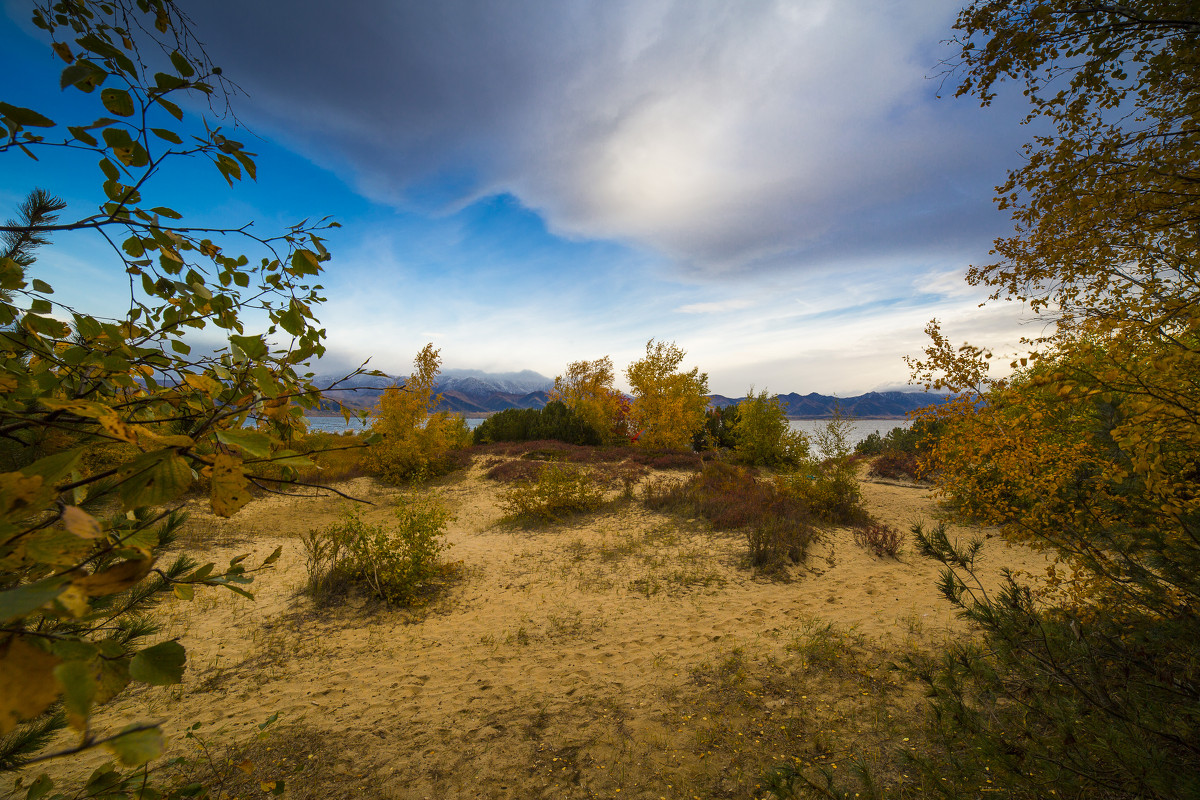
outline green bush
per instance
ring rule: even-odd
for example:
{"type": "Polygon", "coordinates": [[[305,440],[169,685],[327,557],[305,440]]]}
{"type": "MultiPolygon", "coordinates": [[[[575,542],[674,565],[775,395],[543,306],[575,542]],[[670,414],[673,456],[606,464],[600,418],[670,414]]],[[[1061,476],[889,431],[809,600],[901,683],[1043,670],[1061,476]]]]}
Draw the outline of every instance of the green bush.
{"type": "Polygon", "coordinates": [[[577,413],[560,401],[552,401],[541,409],[510,409],[494,414],[475,429],[473,436],[476,445],[497,442],[556,440],[570,444],[596,446],[604,443],[605,435],[577,413]]]}
{"type": "Polygon", "coordinates": [[[402,500],[396,511],[396,522],[393,526],[371,525],[363,521],[355,509],[347,509],[341,522],[320,530],[312,530],[302,537],[308,574],[307,592],[319,603],[325,603],[344,594],[353,585],[363,585],[374,596],[391,605],[411,605],[419,601],[423,592],[442,571],[439,556],[448,546],[443,539],[446,526],[452,517],[439,501],[428,497],[402,500]]]}
{"type": "Polygon", "coordinates": [[[733,449],[737,444],[735,432],[739,417],[739,405],[735,403],[724,407],[717,407],[711,406],[707,409],[704,425],[693,437],[693,449],[697,451],[727,449],[733,449]]]}
{"type": "Polygon", "coordinates": [[[738,418],[733,432],[737,457],[745,463],[757,466],[776,467],[797,466],[809,457],[809,443],[803,434],[792,429],[777,397],[770,397],[765,390],[756,395],[751,390],[739,406],[738,418]]]}
{"type": "Polygon", "coordinates": [[[605,486],[592,472],[567,464],[549,463],[541,467],[535,479],[518,481],[501,495],[501,508],[512,518],[539,518],[556,522],[565,514],[575,512],[594,511],[604,503],[605,486]]]}

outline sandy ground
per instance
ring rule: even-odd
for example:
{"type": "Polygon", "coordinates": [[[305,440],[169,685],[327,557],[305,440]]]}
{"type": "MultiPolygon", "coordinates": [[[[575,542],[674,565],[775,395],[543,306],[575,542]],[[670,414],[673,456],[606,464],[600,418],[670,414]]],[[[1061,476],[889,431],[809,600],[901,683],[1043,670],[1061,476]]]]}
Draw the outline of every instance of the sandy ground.
{"type": "MultiPolygon", "coordinates": [[[[282,544],[283,559],[254,583],[255,601],[205,589],[192,603],[172,602],[161,613],[170,635],[182,637],[190,658],[182,687],[142,688],[104,710],[97,727],[137,720],[163,720],[175,753],[204,756],[182,733],[194,721],[218,772],[236,777],[231,794],[264,797],[261,781],[284,779],[290,797],[493,798],[761,796],[761,767],[813,749],[812,720],[846,719],[861,726],[867,703],[891,691],[875,672],[819,685],[796,666],[797,643],[827,622],[848,636],[830,641],[894,649],[964,631],[935,589],[937,566],[918,557],[909,543],[898,560],[876,558],[855,544],[849,529],[830,530],[787,582],[755,577],[745,565],[742,538],[710,532],[705,523],[648,511],[636,501],[616,501],[607,509],[557,525],[527,528],[504,522],[496,501],[502,486],[484,478],[479,466],[432,487],[457,514],[448,531],[449,559],[461,562],[461,578],[430,605],[417,611],[393,610],[359,598],[318,610],[301,591],[306,575],[299,534],[337,520],[342,499],[257,499],[232,521],[214,519],[197,502],[187,544],[199,559],[221,562],[246,551],[260,559],[282,544]],[[803,717],[803,703],[819,701],[833,713],[803,717]],[[765,718],[783,720],[774,736],[762,729],[765,718]],[[258,727],[275,713],[278,720],[261,734],[258,727]]],[[[907,531],[913,522],[934,520],[936,509],[925,488],[864,482],[865,503],[876,518],[907,531]]],[[[341,488],[376,504],[364,514],[369,521],[385,521],[397,492],[361,478],[341,488]]],[[[1042,557],[989,540],[989,574],[1002,566],[1040,572],[1042,557]]],[[[820,758],[837,759],[831,744],[820,758]]]]}

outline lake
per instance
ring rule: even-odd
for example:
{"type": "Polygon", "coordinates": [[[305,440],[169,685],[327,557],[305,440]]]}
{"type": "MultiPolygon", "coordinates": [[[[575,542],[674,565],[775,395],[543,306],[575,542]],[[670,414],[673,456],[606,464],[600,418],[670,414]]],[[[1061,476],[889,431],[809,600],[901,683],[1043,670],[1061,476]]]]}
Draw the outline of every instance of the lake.
{"type": "MultiPolygon", "coordinates": [[[[862,418],[845,420],[851,427],[850,444],[856,444],[877,430],[882,436],[896,427],[909,427],[910,423],[907,419],[884,419],[862,418]]],[[[307,417],[310,430],[340,433],[344,431],[363,431],[363,426],[356,419],[347,424],[342,417],[307,417]]],[[[795,430],[802,432],[812,441],[814,434],[825,426],[827,420],[804,420],[789,420],[790,426],[795,430]]],[[[472,430],[484,421],[479,418],[469,418],[465,421],[472,430]]]]}

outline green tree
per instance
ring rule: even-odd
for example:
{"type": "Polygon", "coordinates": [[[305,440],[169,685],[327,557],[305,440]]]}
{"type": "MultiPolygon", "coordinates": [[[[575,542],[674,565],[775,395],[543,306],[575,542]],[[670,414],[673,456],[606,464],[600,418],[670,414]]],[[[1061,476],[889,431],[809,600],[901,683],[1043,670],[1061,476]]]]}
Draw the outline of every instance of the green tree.
{"type": "Polygon", "coordinates": [[[707,375],[694,368],[687,372],[678,371],[686,353],[673,343],[657,342],[652,339],[647,342],[645,357],[633,363],[627,368],[626,375],[634,394],[631,415],[634,427],[640,432],[637,442],[643,446],[657,448],[690,449],[694,433],[704,427],[708,398],[707,375]]]}
{"type": "MultiPolygon", "coordinates": [[[[65,151],[87,151],[98,157],[99,210],[63,220],[64,204],[35,188],[16,219],[4,225],[0,264],[0,438],[4,459],[0,490],[0,770],[25,764],[53,730],[67,723],[77,734],[67,753],[107,746],[125,767],[144,765],[161,751],[161,732],[153,724],[103,732],[91,726],[93,712],[132,683],[159,685],[179,682],[185,666],[185,651],[175,640],[156,640],[157,629],[142,613],[166,596],[191,599],[197,586],[221,586],[246,596],[251,574],[242,557],[221,568],[182,557],[163,563],[157,556],[179,529],[181,497],[204,476],[214,512],[227,517],[248,501],[253,484],[287,484],[293,468],[311,463],[287,444],[303,426],[303,409],[317,404],[318,391],[299,370],[324,352],[324,334],[312,315],[322,289],[315,281],[329,256],[320,234],[326,223],[296,225],[274,236],[252,235],[246,225],[217,230],[189,226],[170,208],[144,204],[143,196],[179,157],[207,158],[229,183],[256,175],[253,155],[218,127],[189,128],[177,101],[189,95],[216,102],[226,98],[224,78],[208,59],[174,4],[165,0],[66,1],[34,5],[33,19],[64,63],[60,85],[97,106],[74,124],[62,124],[35,110],[0,101],[0,154],[51,160],[65,151]],[[38,272],[37,251],[51,239],[79,232],[110,244],[129,285],[129,308],[116,320],[64,306],[38,272]],[[189,334],[216,331],[225,344],[215,352],[193,355],[189,334]],[[240,240],[262,250],[260,261],[225,252],[240,240]],[[255,467],[269,461],[283,466],[283,478],[258,478],[255,467]],[[249,317],[263,320],[263,330],[247,329],[249,317]]],[[[106,772],[98,778],[110,797],[135,792],[146,776],[106,772]]],[[[40,797],[51,789],[44,777],[33,794],[40,797]]]]}
{"type": "Polygon", "coordinates": [[[807,439],[801,432],[792,430],[778,397],[769,395],[765,389],[757,394],[750,388],[745,399],[739,404],[738,418],[734,431],[737,457],[748,464],[772,467],[784,466],[796,467],[809,457],[809,445],[807,439]]]}

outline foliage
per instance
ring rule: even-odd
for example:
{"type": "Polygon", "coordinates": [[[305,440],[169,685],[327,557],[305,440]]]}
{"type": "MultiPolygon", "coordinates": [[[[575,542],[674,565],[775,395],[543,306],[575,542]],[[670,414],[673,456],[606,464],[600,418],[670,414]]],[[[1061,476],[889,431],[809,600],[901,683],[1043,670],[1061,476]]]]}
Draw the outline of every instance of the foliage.
{"type": "Polygon", "coordinates": [[[897,450],[886,450],[880,455],[873,459],[868,470],[869,476],[895,480],[899,479],[918,480],[924,475],[922,462],[917,455],[897,450]]]}
{"type": "Polygon", "coordinates": [[[779,490],[776,484],[758,479],[753,471],[740,466],[714,462],[705,465],[701,472],[682,483],[658,481],[647,484],[643,490],[643,502],[649,508],[705,517],[718,530],[739,530],[745,532],[751,565],[767,571],[776,570],[790,562],[797,563],[805,558],[809,544],[818,536],[807,508],[779,490]]]}
{"type": "Polygon", "coordinates": [[[997,264],[971,268],[968,278],[1056,320],[1054,333],[1029,343],[1034,352],[1012,364],[1013,377],[991,381],[987,348],[951,345],[935,320],[925,358],[913,361],[915,379],[963,394],[935,412],[946,428],[931,456],[940,492],[961,517],[998,525],[1005,537],[1045,549],[1055,558],[1043,583],[1029,587],[1010,577],[998,592],[985,593],[975,579],[976,546],[953,543],[938,531],[922,535],[922,551],[946,565],[942,588],[948,599],[983,631],[981,645],[960,644],[921,672],[934,692],[934,725],[949,747],[948,757],[924,764],[931,786],[935,773],[960,786],[973,784],[984,769],[1019,796],[1183,797],[1200,795],[1200,644],[1200,496],[1195,491],[1200,435],[1200,288],[1195,233],[1200,144],[1196,137],[1199,20],[1193,5],[1144,1],[1130,3],[976,2],[961,12],[963,94],[974,92],[990,103],[996,82],[1014,78],[1025,86],[1033,117],[1049,122],[1054,132],[1031,143],[1025,165],[1011,174],[999,202],[1013,211],[1018,231],[996,243],[997,264]]]}
{"type": "Polygon", "coordinates": [[[858,467],[850,452],[849,439],[851,428],[843,418],[836,416],[831,419],[814,436],[824,460],[809,457],[793,469],[781,471],[775,478],[778,489],[795,501],[804,505],[813,517],[829,524],[865,525],[872,521],[862,504],[861,488],[857,476],[858,467]]]}
{"type": "Polygon", "coordinates": [[[769,396],[766,389],[755,395],[752,388],[744,400],[739,404],[738,419],[733,431],[736,444],[735,451],[740,461],[756,466],[777,467],[797,466],[808,457],[809,444],[803,433],[793,430],[789,424],[782,405],[777,397],[769,396]]]}
{"type": "Polygon", "coordinates": [[[735,431],[739,416],[739,406],[737,402],[723,407],[710,406],[706,411],[703,427],[694,434],[692,445],[694,450],[698,451],[714,449],[733,449],[737,444],[735,431]]]}
{"type": "Polygon", "coordinates": [[[897,426],[882,436],[876,430],[855,445],[854,451],[856,455],[869,456],[876,456],[889,451],[915,455],[930,448],[941,432],[941,426],[935,416],[917,416],[909,427],[897,426]]]}
{"type": "Polygon", "coordinates": [[[870,522],[855,529],[854,536],[855,542],[871,552],[877,557],[886,557],[897,558],[902,547],[903,537],[900,531],[891,526],[876,522],[870,522]]]}
{"type": "Polygon", "coordinates": [[[477,427],[473,434],[474,444],[547,440],[554,440],[577,445],[601,445],[608,434],[604,430],[594,427],[592,423],[561,401],[553,400],[541,409],[508,409],[492,415],[477,427]]]}
{"type": "Polygon", "coordinates": [[[533,480],[519,480],[501,495],[500,506],[511,518],[538,518],[551,521],[559,521],[567,513],[594,511],[604,503],[605,485],[590,471],[573,465],[549,463],[542,466],[533,480]]]}
{"type": "Polygon", "coordinates": [[[373,473],[389,483],[417,480],[451,471],[457,464],[453,453],[471,443],[471,434],[464,419],[458,415],[434,411],[442,397],[433,393],[441,363],[440,353],[430,342],[414,358],[414,371],[403,387],[394,385],[387,388],[380,400],[372,428],[373,432],[383,437],[368,450],[366,462],[373,473]]]}
{"type": "MultiPolygon", "coordinates": [[[[600,443],[607,444],[630,441],[632,433],[629,421],[630,405],[627,399],[613,387],[614,376],[613,365],[609,356],[593,361],[580,361],[569,364],[565,375],[556,376],[554,387],[549,396],[550,401],[559,401],[572,411],[582,422],[585,427],[597,431],[600,435],[600,443]]],[[[559,438],[549,436],[537,438],[559,438]]]]}
{"type": "Polygon", "coordinates": [[[395,512],[396,520],[391,526],[367,524],[353,508],[346,508],[342,521],[323,529],[314,529],[302,537],[308,575],[307,590],[317,603],[326,603],[345,593],[352,585],[361,584],[375,597],[391,605],[411,605],[419,601],[432,580],[441,574],[440,555],[448,546],[443,539],[446,527],[452,516],[437,499],[427,496],[413,496],[399,501],[395,512]]]}
{"type": "Polygon", "coordinates": [[[634,427],[638,432],[638,444],[650,448],[684,449],[690,447],[694,434],[704,425],[708,399],[707,375],[694,368],[686,373],[678,370],[686,353],[673,343],[656,342],[652,339],[647,342],[645,357],[633,363],[627,368],[626,375],[634,394],[631,412],[634,427]]]}
{"type": "MultiPolygon", "coordinates": [[[[79,735],[65,755],[104,745],[127,767],[142,765],[159,754],[163,740],[157,725],[135,725],[109,735],[92,730],[92,713],[132,683],[159,685],[180,682],[187,655],[177,641],[153,641],[156,631],[143,614],[168,595],[190,600],[197,586],[222,586],[244,595],[252,572],[240,557],[223,569],[181,558],[160,566],[157,555],[178,531],[180,498],[194,485],[206,482],[215,514],[230,516],[249,500],[253,485],[280,485],[311,463],[288,445],[319,393],[300,369],[324,352],[324,333],[312,316],[322,288],[315,281],[329,256],[321,237],[325,223],[295,225],[274,236],[254,236],[247,225],[221,230],[188,227],[175,210],[142,201],[176,158],[206,158],[229,183],[257,173],[252,153],[217,127],[185,131],[180,100],[220,101],[228,84],[206,56],[178,11],[169,2],[71,2],[37,4],[32,21],[49,35],[54,53],[65,62],[60,86],[90,97],[97,110],[64,126],[35,110],[0,101],[0,154],[37,158],[81,150],[98,157],[99,211],[61,222],[64,203],[37,189],[0,233],[0,429],[4,471],[0,476],[0,733],[5,736],[5,765],[21,764],[63,718],[79,735]],[[38,272],[37,251],[55,234],[98,233],[121,262],[129,287],[128,309],[115,320],[64,305],[38,272]],[[206,354],[193,354],[190,340],[198,331],[216,332],[224,345],[206,354]],[[260,260],[225,252],[240,239],[262,251],[260,260]],[[255,473],[272,461],[283,470],[277,478],[255,473]],[[261,320],[264,330],[246,329],[250,319],[261,320]]],[[[110,767],[96,777],[113,796],[145,781],[145,773],[124,774],[110,767]]]]}

